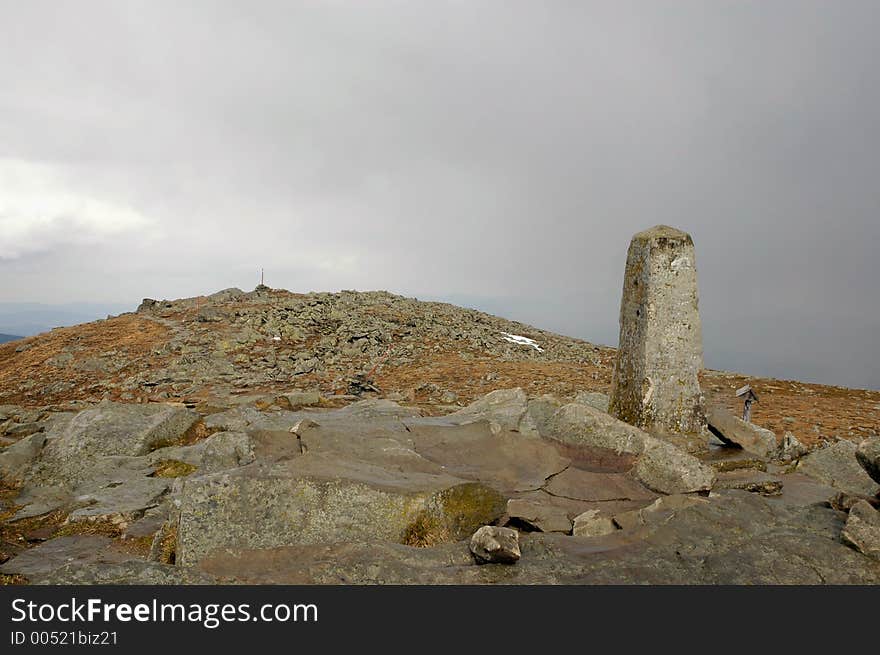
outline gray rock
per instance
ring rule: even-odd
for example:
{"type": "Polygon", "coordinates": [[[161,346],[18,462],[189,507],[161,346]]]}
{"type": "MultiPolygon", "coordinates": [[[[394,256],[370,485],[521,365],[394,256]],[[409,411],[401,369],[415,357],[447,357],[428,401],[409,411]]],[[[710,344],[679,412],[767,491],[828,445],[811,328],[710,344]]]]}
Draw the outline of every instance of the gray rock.
{"type": "Polygon", "coordinates": [[[45,426],[34,422],[19,424],[8,427],[5,431],[5,434],[10,437],[21,438],[40,432],[44,431],[45,426]]]}
{"type": "Polygon", "coordinates": [[[790,461],[798,459],[807,453],[808,449],[797,439],[795,435],[790,432],[785,432],[783,438],[779,453],[780,457],[783,461],[790,461]]]}
{"type": "Polygon", "coordinates": [[[69,421],[59,421],[45,434],[46,442],[39,456],[28,469],[17,503],[26,506],[16,514],[16,520],[38,515],[66,505],[94,504],[91,509],[82,509],[81,516],[123,516],[129,519],[144,509],[153,506],[155,499],[165,491],[167,483],[160,480],[144,481],[154,468],[146,455],[152,450],[180,440],[200,417],[194,412],[173,406],[159,405],[131,405],[103,402],[93,408],[78,413],[69,421]]]}
{"type": "Polygon", "coordinates": [[[612,383],[609,413],[626,422],[652,432],[698,434],[706,431],[702,397],[698,376],[703,367],[702,337],[697,295],[697,281],[694,245],[690,235],[670,227],[659,225],[634,235],[629,246],[620,312],[620,337],[612,383]]]}
{"type": "Polygon", "coordinates": [[[180,512],[177,561],[184,564],[196,562],[217,548],[245,548],[341,541],[404,541],[408,534],[417,533],[425,521],[424,512],[435,496],[464,481],[444,475],[409,473],[401,475],[368,463],[342,460],[339,454],[311,453],[269,466],[246,467],[227,472],[184,480],[179,496],[180,512]]]}
{"type": "Polygon", "coordinates": [[[197,322],[203,322],[218,323],[223,321],[225,317],[224,313],[213,307],[205,307],[200,310],[197,315],[197,322]]]}
{"type": "Polygon", "coordinates": [[[49,458],[82,464],[92,457],[103,455],[143,455],[157,448],[175,443],[199,420],[199,415],[193,411],[169,405],[139,404],[127,404],[103,402],[93,408],[82,411],[57,432],[52,432],[44,456],[49,458]]]}
{"type": "Polygon", "coordinates": [[[696,458],[671,445],[656,439],[651,439],[636,464],[634,471],[637,478],[650,489],[667,494],[687,493],[710,490],[716,479],[716,472],[710,467],[703,464],[696,458]]]}
{"type": "Polygon", "coordinates": [[[572,532],[573,536],[581,536],[588,537],[601,536],[615,532],[618,528],[610,517],[602,516],[599,509],[590,509],[574,518],[572,532]]]}
{"type": "Polygon", "coordinates": [[[842,541],[867,556],[880,560],[880,512],[868,503],[862,500],[854,504],[850,510],[845,526],[841,534],[842,541]]]}
{"type": "Polygon", "coordinates": [[[305,545],[218,552],[202,561],[198,568],[209,576],[252,584],[690,584],[880,584],[880,563],[841,544],[838,537],[843,526],[842,513],[818,506],[793,507],[752,494],[726,491],[699,504],[670,513],[664,520],[651,521],[635,531],[621,531],[589,540],[553,533],[532,532],[520,535],[521,557],[516,566],[473,566],[473,557],[462,544],[442,544],[429,548],[414,548],[392,543],[348,543],[305,545]]]}
{"type": "Polygon", "coordinates": [[[5,421],[11,419],[16,419],[20,415],[23,410],[20,406],[16,405],[0,405],[0,421],[5,421]]]}
{"type": "Polygon", "coordinates": [[[90,535],[74,535],[55,538],[27,550],[0,566],[0,572],[11,575],[15,574],[22,575],[30,579],[39,579],[67,565],[74,563],[108,562],[121,561],[128,557],[112,550],[112,540],[106,537],[90,535]]]}
{"type": "Polygon", "coordinates": [[[221,585],[223,581],[194,570],[160,563],[129,558],[122,561],[98,562],[74,562],[37,577],[32,582],[43,585],[85,586],[104,585],[221,585]]]}
{"type": "Polygon", "coordinates": [[[642,453],[651,437],[642,431],[590,406],[578,403],[569,403],[554,413],[547,426],[547,435],[553,439],[567,443],[610,450],[615,452],[638,455],[642,453]]]}
{"type": "Polygon", "coordinates": [[[143,516],[138,519],[133,521],[124,528],[122,534],[125,539],[136,539],[151,536],[155,536],[165,525],[169,518],[170,510],[170,505],[165,501],[154,507],[146,510],[143,516]]]}
{"type": "Polygon", "coordinates": [[[23,476],[21,492],[16,502],[24,507],[15,515],[16,519],[32,517],[63,507],[70,508],[72,521],[107,519],[123,525],[137,518],[147,509],[154,506],[167,491],[171,483],[166,479],[149,477],[158,462],[175,458],[185,459],[184,452],[198,448],[172,448],[152,456],[149,452],[179,441],[199,419],[198,414],[182,408],[164,405],[126,405],[105,402],[72,416],[69,421],[59,420],[45,434],[45,446],[23,476]]]}
{"type": "Polygon", "coordinates": [[[880,437],[875,436],[862,441],[858,447],[856,453],[857,460],[862,467],[875,482],[880,483],[880,437]]]}
{"type": "Polygon", "coordinates": [[[761,457],[770,458],[774,456],[778,448],[776,435],[770,431],[740,419],[724,408],[719,406],[710,406],[707,413],[708,429],[717,437],[726,443],[738,446],[751,453],[761,457]]]}
{"type": "Polygon", "coordinates": [[[569,458],[561,454],[553,443],[511,431],[493,432],[490,424],[484,420],[462,425],[430,425],[428,418],[407,422],[410,431],[399,436],[412,444],[412,449],[425,462],[438,468],[432,469],[422,468],[488,484],[506,493],[521,492],[542,488],[553,477],[565,470],[572,463],[569,458]]]}
{"type": "Polygon", "coordinates": [[[23,482],[30,467],[40,454],[47,440],[45,433],[38,432],[22,439],[0,452],[0,481],[7,485],[15,487],[20,486],[23,482]]]}
{"type": "Polygon", "coordinates": [[[710,489],[715,479],[714,469],[704,465],[696,458],[668,443],[651,436],[642,431],[592,407],[577,403],[572,403],[562,407],[555,413],[548,426],[548,433],[551,438],[563,442],[638,456],[633,472],[640,481],[653,490],[663,493],[684,493],[710,489]]]}
{"type": "Polygon", "coordinates": [[[548,426],[551,419],[555,413],[562,405],[561,401],[548,393],[542,396],[528,401],[526,412],[521,419],[517,430],[524,435],[538,437],[548,433],[548,426]]]}
{"type": "Polygon", "coordinates": [[[366,399],[349,405],[338,411],[337,415],[344,419],[357,419],[361,420],[382,418],[389,419],[401,419],[417,417],[422,413],[418,408],[400,406],[398,403],[385,399],[366,399]]]}
{"type": "Polygon", "coordinates": [[[122,528],[126,527],[133,521],[141,517],[147,509],[157,506],[171,486],[171,479],[141,476],[137,476],[121,481],[117,484],[111,483],[101,488],[93,489],[78,495],[74,498],[78,504],[86,503],[86,506],[71,512],[68,518],[69,522],[98,521],[108,521],[122,528]]]}
{"type": "Polygon", "coordinates": [[[307,406],[314,406],[320,404],[321,400],[321,396],[320,391],[312,390],[310,391],[296,391],[282,395],[278,399],[279,405],[288,409],[295,410],[307,406]]]}
{"type": "Polygon", "coordinates": [[[799,460],[797,470],[835,488],[852,494],[875,495],[880,489],[877,483],[872,480],[856,459],[857,446],[853,443],[845,440],[841,440],[831,445],[814,451],[799,460]]]}
{"type": "Polygon", "coordinates": [[[313,372],[320,367],[320,361],[316,358],[309,358],[297,362],[293,372],[295,376],[313,372]]]}
{"type": "Polygon", "coordinates": [[[493,425],[498,426],[496,431],[507,430],[517,430],[521,420],[526,413],[528,400],[524,391],[520,388],[493,391],[482,398],[462,409],[448,416],[449,420],[463,423],[487,420],[493,425]]]}
{"type": "Polygon", "coordinates": [[[241,432],[256,430],[287,431],[300,420],[304,417],[304,414],[287,411],[273,411],[269,412],[261,411],[251,406],[241,406],[222,412],[211,414],[205,418],[205,425],[208,429],[220,431],[241,432]]]}
{"type": "Polygon", "coordinates": [[[246,293],[240,289],[234,287],[222,290],[208,296],[207,299],[213,302],[218,303],[242,298],[246,293]]]}
{"type": "Polygon", "coordinates": [[[866,496],[850,494],[845,492],[839,492],[828,498],[828,504],[834,509],[848,513],[852,508],[856,504],[863,501],[867,503],[876,509],[880,510],[880,497],[874,496],[866,496]]]}
{"type": "Polygon", "coordinates": [[[239,432],[222,432],[211,435],[204,443],[200,466],[200,473],[209,473],[246,465],[255,461],[254,446],[249,435],[239,432]]]}
{"type": "Polygon", "coordinates": [[[161,303],[157,300],[148,298],[144,298],[141,303],[138,307],[136,311],[138,313],[149,313],[155,311],[159,308],[161,303]]]}
{"type": "Polygon", "coordinates": [[[145,456],[144,459],[152,469],[156,469],[163,463],[171,461],[182,462],[198,468],[202,467],[205,448],[208,440],[204,440],[188,446],[170,446],[157,449],[145,456]]]}
{"type": "Polygon", "coordinates": [[[491,563],[512,564],[519,560],[521,556],[517,531],[509,528],[490,526],[483,526],[476,531],[471,538],[469,546],[471,552],[474,556],[478,563],[491,563]]]}

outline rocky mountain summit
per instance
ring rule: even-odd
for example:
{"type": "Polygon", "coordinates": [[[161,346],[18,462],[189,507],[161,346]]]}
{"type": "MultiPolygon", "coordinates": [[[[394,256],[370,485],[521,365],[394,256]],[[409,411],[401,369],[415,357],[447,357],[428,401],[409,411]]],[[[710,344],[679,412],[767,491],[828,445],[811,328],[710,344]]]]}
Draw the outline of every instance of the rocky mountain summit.
{"type": "Polygon", "coordinates": [[[233,288],[208,296],[171,301],[145,300],[135,312],[0,345],[0,576],[7,583],[880,583],[877,513],[880,393],[704,371],[700,381],[721,441],[702,433],[678,438],[630,425],[607,413],[615,350],[447,304],[416,301],[384,292],[296,293],[262,287],[248,293],[233,288]],[[748,380],[761,394],[750,423],[737,418],[735,390],[748,380]]]}

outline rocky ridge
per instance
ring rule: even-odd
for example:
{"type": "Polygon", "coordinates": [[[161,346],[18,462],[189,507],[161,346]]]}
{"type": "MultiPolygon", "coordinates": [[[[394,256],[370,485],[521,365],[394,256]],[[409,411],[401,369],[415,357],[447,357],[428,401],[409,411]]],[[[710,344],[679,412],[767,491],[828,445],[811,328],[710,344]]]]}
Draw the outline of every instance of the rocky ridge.
{"type": "MultiPolygon", "coordinates": [[[[784,435],[725,417],[716,420],[727,441],[677,440],[645,432],[607,414],[612,350],[450,305],[425,303],[385,293],[295,294],[262,288],[177,301],[144,301],[137,312],[0,346],[0,498],[0,574],[5,582],[62,583],[645,583],[877,583],[880,579],[877,539],[877,440],[863,438],[875,427],[872,392],[851,392],[852,407],[841,405],[836,389],[766,380],[756,418],[783,411],[784,435]],[[837,414],[822,415],[822,397],[835,404],[837,414]],[[809,397],[812,414],[793,403],[809,397]]],[[[702,383],[718,407],[736,408],[726,396],[742,376],[708,371],[702,383]]]]}
{"type": "MultiPolygon", "coordinates": [[[[347,396],[353,381],[366,372],[381,395],[420,406],[427,413],[442,413],[469,403],[497,388],[523,387],[529,395],[551,394],[569,400],[579,393],[609,394],[615,350],[454,305],[414,300],[385,292],[293,293],[265,288],[248,293],[232,288],[211,295],[172,301],[145,300],[137,311],[0,345],[0,403],[53,411],[77,410],[106,398],[121,402],[177,402],[204,409],[295,389],[317,390],[324,396],[347,396]],[[510,334],[533,339],[540,349],[508,339],[510,334]]],[[[857,442],[880,431],[880,392],[748,377],[743,374],[706,370],[701,384],[709,402],[740,412],[733,391],[747,381],[761,390],[762,401],[753,407],[753,420],[782,439],[787,432],[807,446],[844,439],[857,442]]]]}

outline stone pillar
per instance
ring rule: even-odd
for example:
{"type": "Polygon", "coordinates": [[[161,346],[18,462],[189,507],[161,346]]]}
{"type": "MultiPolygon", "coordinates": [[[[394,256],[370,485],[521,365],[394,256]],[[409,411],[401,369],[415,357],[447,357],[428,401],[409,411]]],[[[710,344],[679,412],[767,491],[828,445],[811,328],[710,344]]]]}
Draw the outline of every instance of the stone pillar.
{"type": "Polygon", "coordinates": [[[620,313],[620,335],[610,401],[609,412],[620,420],[654,433],[696,434],[705,432],[706,422],[698,376],[703,366],[701,324],[699,316],[694,244],[689,234],[667,226],[657,226],[634,235],[629,247],[620,313]]]}

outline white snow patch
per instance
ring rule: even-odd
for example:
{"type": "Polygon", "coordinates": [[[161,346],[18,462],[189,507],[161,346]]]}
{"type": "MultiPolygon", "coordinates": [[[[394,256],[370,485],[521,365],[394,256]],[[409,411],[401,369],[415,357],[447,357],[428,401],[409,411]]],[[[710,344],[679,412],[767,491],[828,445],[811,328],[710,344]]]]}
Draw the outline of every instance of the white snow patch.
{"type": "Polygon", "coordinates": [[[524,336],[501,332],[501,333],[506,341],[520,345],[523,345],[535,348],[538,352],[543,352],[543,350],[537,342],[524,336]]]}

